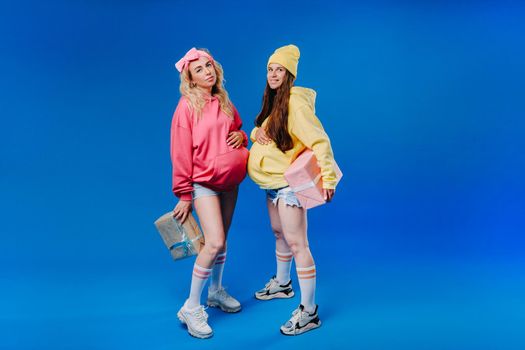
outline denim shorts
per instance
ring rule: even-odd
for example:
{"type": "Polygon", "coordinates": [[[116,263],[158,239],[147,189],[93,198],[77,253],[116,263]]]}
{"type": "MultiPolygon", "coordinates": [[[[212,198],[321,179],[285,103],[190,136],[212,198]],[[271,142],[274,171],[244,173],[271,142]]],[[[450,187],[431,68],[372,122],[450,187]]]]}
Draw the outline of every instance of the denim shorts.
{"type": "Polygon", "coordinates": [[[266,190],[267,198],[272,201],[273,205],[277,205],[278,200],[280,199],[284,200],[286,205],[292,206],[296,206],[300,208],[302,207],[298,199],[294,193],[288,185],[287,187],[276,189],[272,189],[266,190]]]}
{"type": "Polygon", "coordinates": [[[222,192],[219,192],[215,191],[203,186],[198,183],[193,183],[193,191],[192,196],[193,200],[194,200],[200,197],[214,196],[218,196],[222,192]]]}

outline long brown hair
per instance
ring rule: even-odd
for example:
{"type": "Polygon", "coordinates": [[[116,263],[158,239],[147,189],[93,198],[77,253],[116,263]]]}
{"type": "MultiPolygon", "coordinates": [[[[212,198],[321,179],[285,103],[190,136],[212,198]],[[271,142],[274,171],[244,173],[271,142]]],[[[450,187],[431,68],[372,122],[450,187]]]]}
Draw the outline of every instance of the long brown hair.
{"type": "Polygon", "coordinates": [[[282,84],[276,89],[271,89],[267,82],[262,101],[262,108],[255,120],[256,126],[260,127],[266,118],[270,117],[266,125],[266,133],[276,144],[283,153],[293,148],[293,142],[288,130],[288,111],[290,95],[295,79],[295,78],[290,72],[286,71],[286,77],[282,84]]]}

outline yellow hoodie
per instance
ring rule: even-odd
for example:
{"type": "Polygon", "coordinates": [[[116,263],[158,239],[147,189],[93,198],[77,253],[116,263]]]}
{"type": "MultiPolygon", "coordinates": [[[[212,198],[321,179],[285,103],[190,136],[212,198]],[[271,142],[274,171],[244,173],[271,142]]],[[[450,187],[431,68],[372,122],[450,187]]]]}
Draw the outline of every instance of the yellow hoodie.
{"type": "MultiPolygon", "coordinates": [[[[314,90],[301,87],[292,87],[289,103],[288,130],[293,140],[293,148],[283,153],[273,141],[266,145],[262,145],[256,142],[255,137],[258,127],[252,130],[250,138],[254,142],[251,148],[248,163],[248,173],[252,180],[263,189],[275,189],[288,186],[283,174],[290,165],[305,148],[311,149],[314,153],[320,166],[324,189],[335,189],[336,181],[336,175],[334,169],[334,158],[329,138],[315,113],[315,100],[316,94],[314,90]]],[[[268,117],[263,123],[261,127],[265,127],[268,120],[268,117]]]]}

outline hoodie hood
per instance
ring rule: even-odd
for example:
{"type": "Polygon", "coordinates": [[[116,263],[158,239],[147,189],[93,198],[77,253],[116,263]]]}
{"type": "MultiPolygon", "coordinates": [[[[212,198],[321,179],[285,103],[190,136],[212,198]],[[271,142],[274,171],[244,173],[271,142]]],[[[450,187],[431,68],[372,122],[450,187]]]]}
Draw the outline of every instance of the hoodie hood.
{"type": "Polygon", "coordinates": [[[291,110],[295,110],[306,105],[313,111],[315,111],[315,106],[316,92],[313,90],[308,88],[293,86],[291,89],[290,102],[289,100],[291,110]]]}

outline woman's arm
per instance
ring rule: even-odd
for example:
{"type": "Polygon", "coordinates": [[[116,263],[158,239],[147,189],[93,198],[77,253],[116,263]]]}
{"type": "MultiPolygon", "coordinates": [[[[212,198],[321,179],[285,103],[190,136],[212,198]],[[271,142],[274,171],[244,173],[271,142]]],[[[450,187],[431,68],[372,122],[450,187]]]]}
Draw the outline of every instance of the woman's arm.
{"type": "MultiPolygon", "coordinates": [[[[323,182],[323,188],[327,190],[331,190],[335,189],[336,183],[336,175],[334,165],[335,162],[329,138],[319,120],[312,110],[309,106],[302,106],[291,113],[292,119],[290,131],[307,147],[313,151],[318,161],[321,170],[321,174],[323,182]]],[[[325,191],[326,200],[330,200],[333,193],[329,193],[325,191]]]]}
{"type": "Polygon", "coordinates": [[[171,132],[171,146],[170,151],[173,169],[172,176],[172,189],[175,195],[182,200],[191,201],[193,188],[192,182],[193,168],[193,158],[191,120],[191,112],[185,101],[181,99],[172,119],[171,132]]]}

